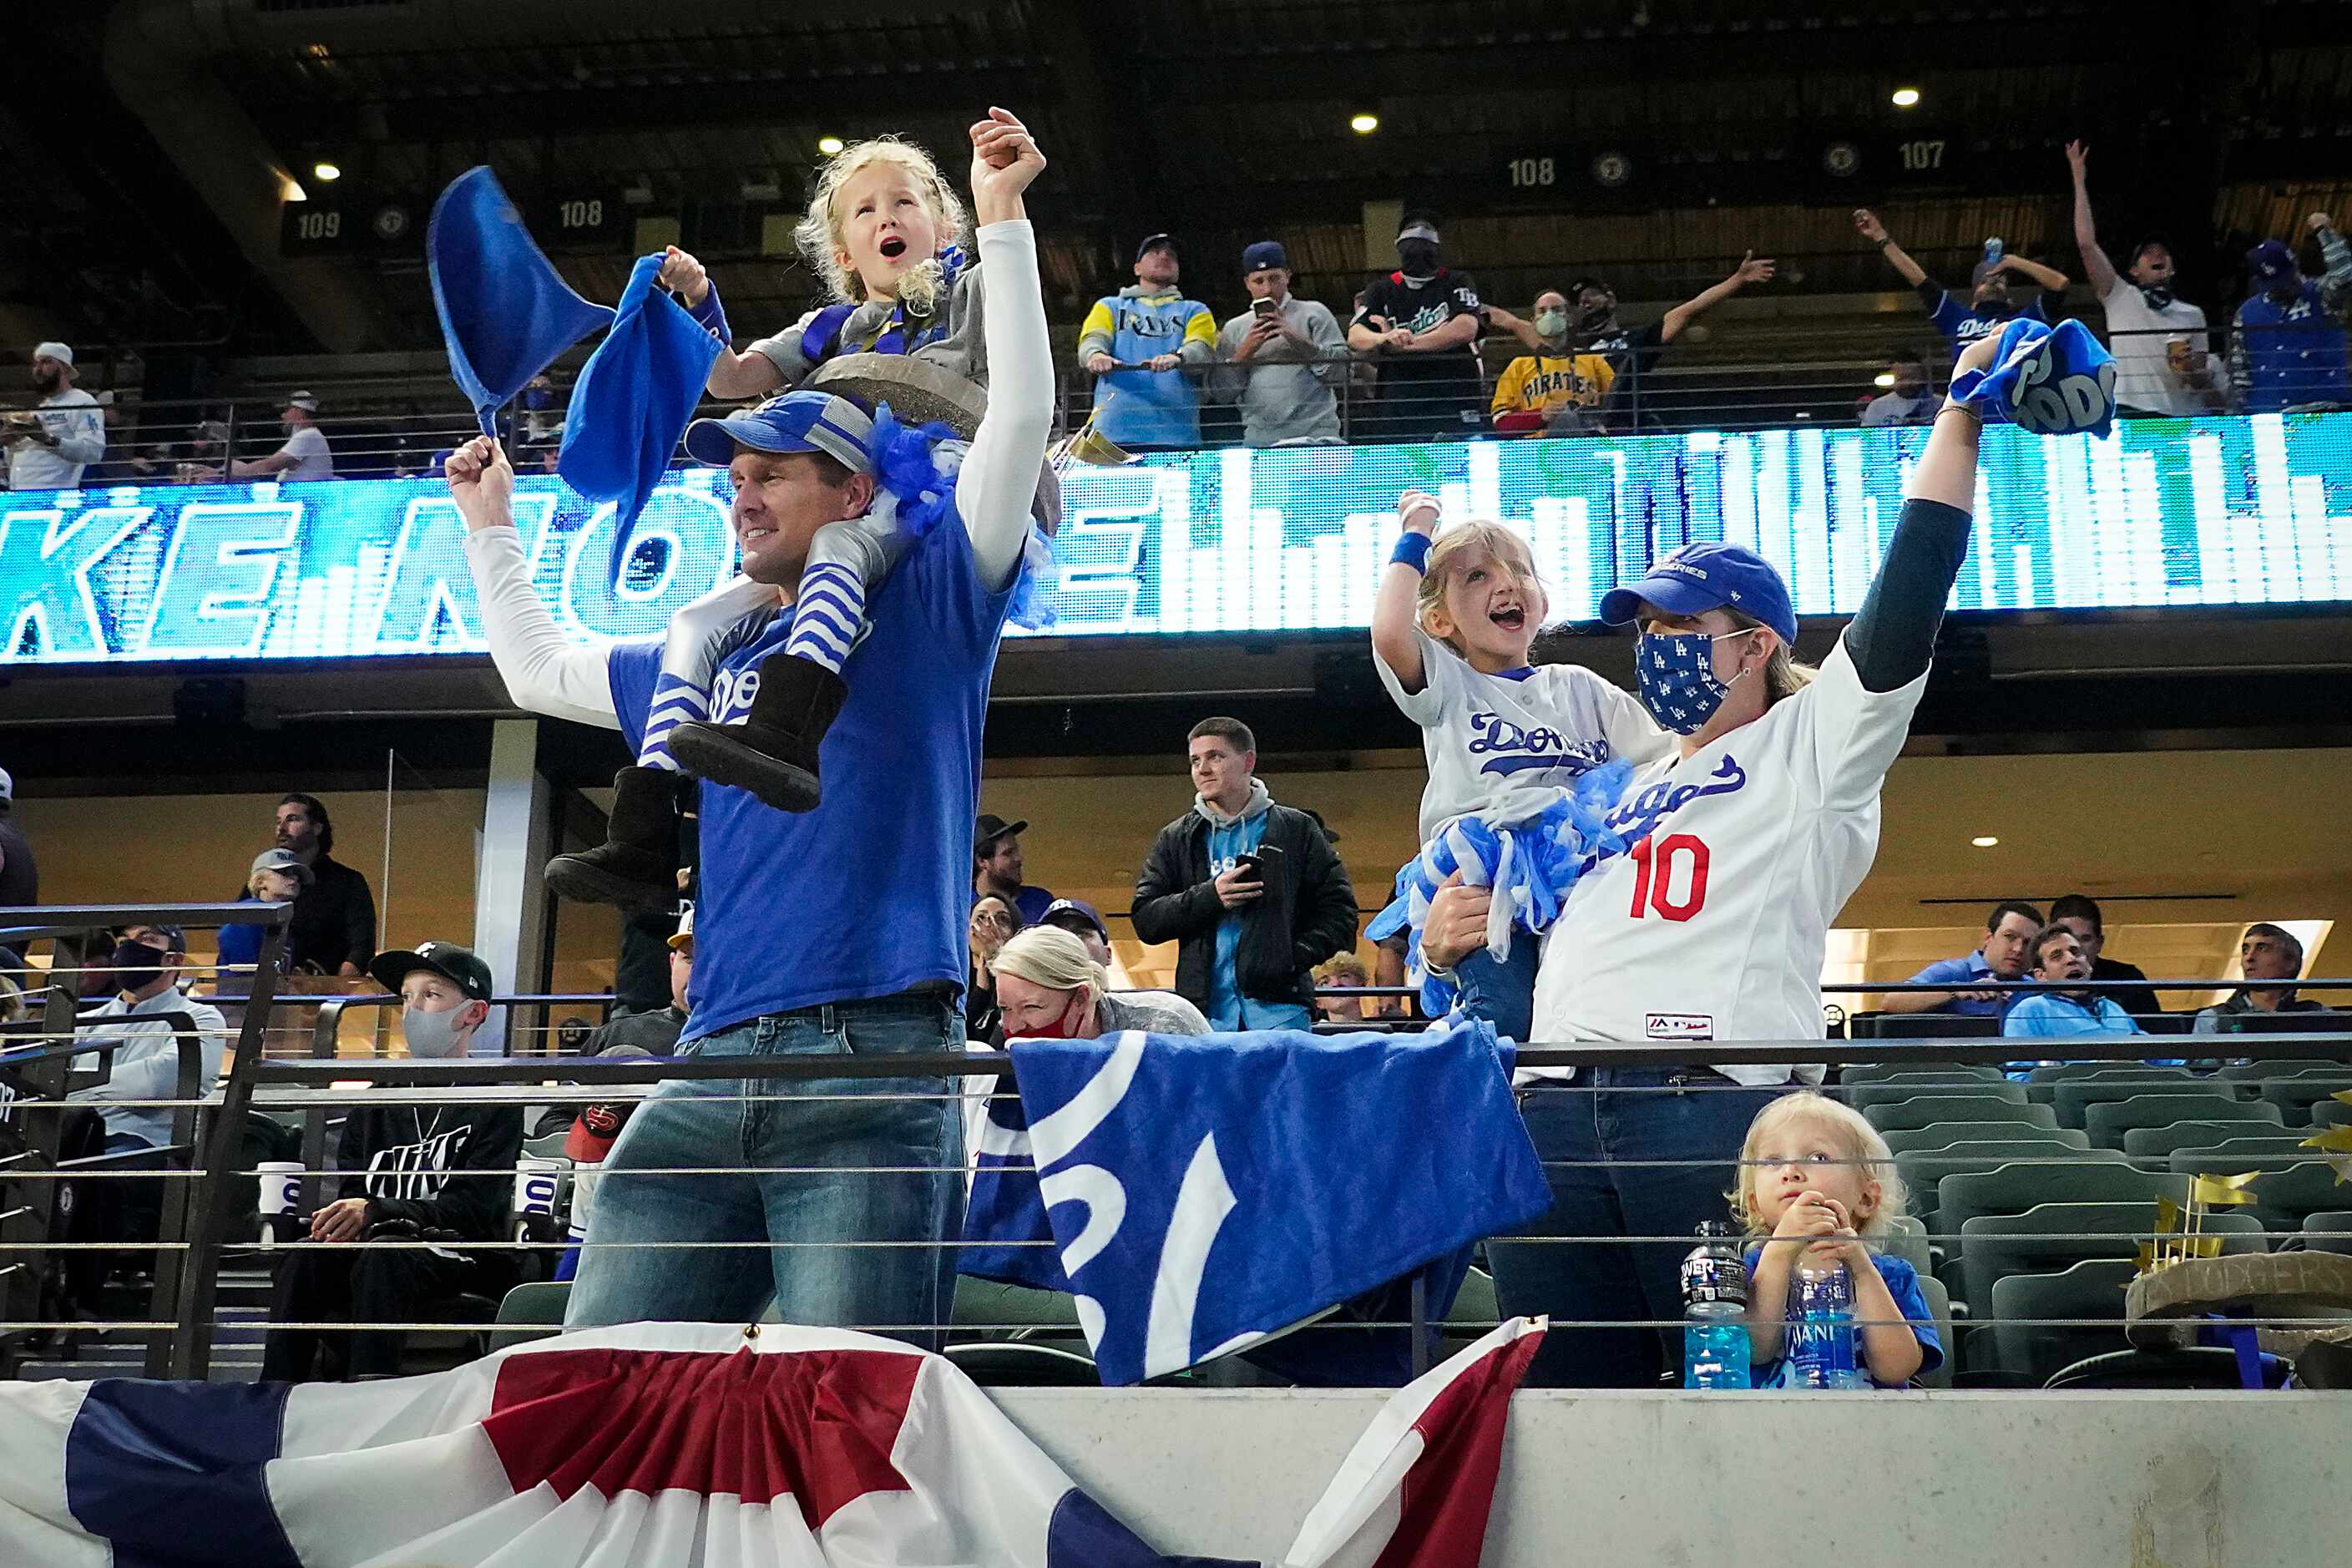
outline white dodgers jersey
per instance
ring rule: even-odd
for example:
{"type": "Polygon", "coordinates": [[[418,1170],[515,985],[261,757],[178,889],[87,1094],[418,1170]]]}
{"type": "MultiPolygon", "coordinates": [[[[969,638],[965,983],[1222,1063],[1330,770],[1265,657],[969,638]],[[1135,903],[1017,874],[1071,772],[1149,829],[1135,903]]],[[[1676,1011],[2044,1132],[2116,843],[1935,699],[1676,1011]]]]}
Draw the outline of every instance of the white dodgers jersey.
{"type": "MultiPolygon", "coordinates": [[[[1869,869],[1877,849],[1883,778],[1902,747],[1927,676],[1885,694],[1864,690],[1842,638],[1812,682],[1753,721],[1691,752],[1642,767],[1610,820],[1630,845],[1582,876],[1547,939],[1534,1000],[1534,1039],[1654,1042],[1664,1048],[1696,1040],[1817,1039],[1824,1035],[1819,988],[1829,926],[1869,869]]],[[[1743,1084],[1787,1082],[1790,1066],[1738,1064],[1717,1069],[1743,1084]]],[[[1568,1068],[1523,1069],[1522,1078],[1568,1077],[1568,1068]]]]}

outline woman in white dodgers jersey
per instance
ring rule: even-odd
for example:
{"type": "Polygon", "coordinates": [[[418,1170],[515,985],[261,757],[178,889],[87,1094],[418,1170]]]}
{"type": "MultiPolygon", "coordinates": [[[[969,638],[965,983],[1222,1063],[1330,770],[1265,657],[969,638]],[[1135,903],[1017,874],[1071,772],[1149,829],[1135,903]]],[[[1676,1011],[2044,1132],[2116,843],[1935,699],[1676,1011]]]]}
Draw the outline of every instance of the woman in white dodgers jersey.
{"type": "MultiPolygon", "coordinates": [[[[1563,1386],[1652,1386],[1675,1364],[1667,1337],[1652,1329],[1568,1329],[1568,1323],[1679,1321],[1678,1260],[1701,1220],[1724,1218],[1737,1149],[1760,1106],[1802,1075],[1790,1065],[1693,1065],[1706,1039],[1814,1039],[1823,1029],[1817,994],[1829,924],[1870,868],[1879,837],[1879,792],[1924,689],[1935,634],[1968,545],[1977,473],[1978,416],[1947,400],[1914,469],[1901,519],[1864,604],[1817,674],[1790,664],[1796,621],[1786,583],[1752,551],[1721,544],[1691,545],[1603,598],[1605,619],[1637,622],[1636,660],[1643,705],[1682,740],[1674,754],[1639,769],[1611,821],[1631,846],[1579,880],[1547,940],[1535,997],[1533,1042],[1656,1041],[1661,1066],[1521,1070],[1523,1114],[1554,1194],[1549,1213],[1488,1249],[1504,1314],[1549,1312],[1555,1322],[1528,1381],[1563,1386]],[[1627,1244],[1629,1235],[1677,1239],[1627,1244]]],[[[1486,901],[1481,889],[1447,889],[1433,905],[1423,937],[1429,962],[1444,964],[1482,938],[1486,901]]],[[[1955,374],[1990,363],[1990,339],[1962,355],[1955,374]]]]}

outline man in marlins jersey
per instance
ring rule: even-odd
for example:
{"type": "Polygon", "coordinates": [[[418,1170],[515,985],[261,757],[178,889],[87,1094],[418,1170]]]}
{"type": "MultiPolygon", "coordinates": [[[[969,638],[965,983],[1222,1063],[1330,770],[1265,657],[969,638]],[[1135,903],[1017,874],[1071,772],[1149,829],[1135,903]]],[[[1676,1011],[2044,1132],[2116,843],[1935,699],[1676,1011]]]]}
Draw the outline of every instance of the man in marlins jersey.
{"type": "MultiPolygon", "coordinates": [[[[504,1239],[523,1126],[520,1107],[402,1104],[358,1106],[347,1117],[338,1151],[339,1196],[309,1217],[309,1245],[291,1249],[279,1267],[272,1316],[275,1322],[394,1322],[425,1321],[434,1304],[464,1294],[499,1296],[515,1277],[510,1253],[467,1253],[458,1244],[504,1239]],[[371,1247],[368,1242],[446,1244],[371,1247]]],[[[488,966],[469,949],[430,941],[413,950],[381,952],[366,967],[371,978],[403,999],[402,1029],[412,1057],[462,1059],[488,1013],[493,988],[488,966]]],[[[321,1348],[338,1346],[347,1376],[396,1375],[403,1336],[398,1331],[271,1329],[265,1350],[262,1376],[270,1380],[307,1380],[321,1348]]]]}
{"type": "MultiPolygon", "coordinates": [[[[1654,1044],[1657,1066],[1521,1069],[1523,1113],[1554,1192],[1552,1210],[1518,1234],[1538,1243],[1488,1242],[1504,1314],[1550,1312],[1554,1326],[1529,1376],[1555,1386],[1653,1386],[1675,1363],[1661,1334],[1643,1328],[1574,1329],[1574,1322],[1679,1321],[1678,1259],[1701,1220],[1721,1219],[1744,1130],[1767,1100],[1819,1069],[1783,1063],[1704,1066],[1706,1040],[1809,1040],[1823,1034],[1819,992],[1828,925],[1869,869],[1878,843],[1881,787],[1924,690],[1936,629],[1968,546],[1977,466],[1978,416],[1948,400],[1913,471],[1906,502],[1864,605],[1817,673],[1790,662],[1797,625],[1787,584],[1753,552],[1727,543],[1690,545],[1601,601],[1607,620],[1636,622],[1640,695],[1654,719],[1682,738],[1674,752],[1638,770],[1610,821],[1630,846],[1580,878],[1547,939],[1535,994],[1533,1041],[1608,1040],[1654,1044]]],[[[1449,964],[1484,932],[1484,891],[1454,887],[1433,900],[1423,943],[1431,963],[1449,964]]],[[[1961,355],[1960,372],[1990,363],[1995,341],[1986,338],[1961,355]]]]}
{"type": "MultiPolygon", "coordinates": [[[[1033,233],[1021,195],[1045,161],[1018,120],[998,109],[971,130],[977,247],[988,278],[982,322],[992,376],[989,406],[935,524],[916,539],[871,601],[870,630],[844,664],[849,695],[822,742],[825,789],[814,810],[784,814],[740,789],[704,782],[699,799],[700,880],[686,1044],[698,1057],[827,1058],[961,1051],[972,835],[984,707],[1000,635],[1012,605],[1053,416],[1054,378],[1033,233]]],[[[596,1194],[595,1229],[567,1307],[572,1328],[645,1320],[749,1322],[773,1294],[786,1321],[895,1329],[942,1322],[950,1301],[962,1163],[960,1105],[946,1079],[668,1080],[640,1104],[613,1149],[596,1194]]],[[[510,468],[486,439],[457,451],[446,464],[494,659],[512,698],[525,709],[623,730],[635,747],[659,671],[660,639],[583,647],[568,640],[533,589],[526,551],[512,524],[510,468]]],[[[877,509],[870,413],[833,394],[803,390],[710,424],[733,437],[731,521],[746,576],[792,601],[818,527],[877,509]]],[[[784,645],[790,616],[751,616],[719,650],[710,718],[724,724],[754,706],[760,660],[784,645]]]]}

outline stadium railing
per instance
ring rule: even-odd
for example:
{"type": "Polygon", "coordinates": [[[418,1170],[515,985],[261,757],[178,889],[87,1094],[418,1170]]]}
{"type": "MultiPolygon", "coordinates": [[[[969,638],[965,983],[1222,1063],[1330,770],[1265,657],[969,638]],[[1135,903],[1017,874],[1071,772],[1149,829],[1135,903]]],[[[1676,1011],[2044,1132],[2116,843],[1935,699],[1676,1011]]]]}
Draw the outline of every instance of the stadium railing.
{"type": "MultiPolygon", "coordinates": [[[[2215,1222],[2212,1245],[2246,1254],[2283,1244],[2316,1252],[2341,1250],[2326,1158],[2300,1142],[2338,1122],[2331,1089],[2352,1089],[2352,1030],[2338,1028],[2201,1047],[2260,1053],[2249,1063],[2204,1074],[2147,1065],[2151,1055],[2201,1048],[2189,1039],[2095,1037],[2021,1043],[1977,1035],[1698,1044],[1669,1049],[1623,1043],[1538,1044],[1518,1052],[1521,1066],[1568,1068],[1795,1061],[1831,1069],[1831,1088],[1899,1134],[1898,1165],[1949,1169],[1943,1182],[2016,1168],[2007,1182],[2037,1189],[2031,1203],[2003,1204],[1947,1184],[1928,1223],[1889,1239],[1955,1288],[2010,1278],[2042,1279],[2084,1263],[2097,1266],[2061,1282],[2005,1289],[2002,1297],[2067,1303],[2066,1310],[1995,1311],[1996,1301],[1971,1299],[1949,1325],[1971,1335],[1963,1377],[1997,1385],[2035,1385],[2083,1359],[2073,1349],[2125,1350],[2116,1272],[2138,1246],[2163,1244],[2156,1201],[2200,1175],[2260,1171],[2246,1218],[2215,1222]],[[2169,1129],[2163,1151],[2143,1156],[2095,1143],[2131,1121],[2169,1129]],[[2015,1079],[2021,1053],[2063,1058],[2075,1066],[2015,1079]],[[2140,1096],[2179,1098],[2176,1122],[2150,1121],[2140,1096]],[[2032,1212],[2064,1201],[2094,1207],[2032,1212]]],[[[877,1058],[622,1058],[523,1054],[448,1062],[338,1054],[341,1014],[394,1004],[390,996],[326,999],[305,1049],[289,1054],[262,1047],[259,1007],[248,1003],[235,1059],[219,1090],[192,1084],[186,1051],[172,1108],[188,1129],[188,1164],[170,1181],[146,1319],[78,1323],[38,1316],[38,1278],[79,1246],[52,1240],[40,1191],[66,1176],[38,1139],[48,1114],[14,1121],[32,1136],[0,1166],[8,1196],[0,1362],[21,1362],[28,1332],[112,1330],[147,1335],[149,1374],[200,1378],[213,1371],[216,1295],[226,1261],[249,1277],[268,1253],[231,1240],[247,1215],[239,1182],[259,1173],[241,1153],[247,1115],[298,1116],[319,1133],[306,1138],[305,1178],[323,1181],[326,1121],[360,1105],[509,1102],[562,1110],[678,1078],[741,1084],[740,1101],[838,1092],[838,1080],[935,1080],[903,1092],[972,1104],[971,1079],[1012,1072],[1013,1056],[987,1050],[877,1058]],[[793,1090],[814,1079],[835,1080],[831,1089],[793,1090]]],[[[71,1028],[53,994],[26,1048],[0,1058],[18,1108],[58,1109],[71,1028]]],[[[0,911],[0,921],[58,934],[137,920],[250,922],[257,905],[0,911]]],[[[934,1324],[856,1326],[971,1339],[1076,1336],[1075,1317],[1028,1322],[999,1314],[934,1324]]],[[[1424,1362],[1436,1327],[1454,1337],[1479,1327],[1461,1305],[1442,1326],[1418,1296],[1401,1315],[1346,1326],[1403,1330],[1424,1362]]],[[[2343,1328],[2339,1314],[2274,1302],[2239,1313],[2234,1326],[2275,1333],[2343,1328]]],[[[542,1218],[482,1247],[545,1262],[569,1244],[542,1218]]],[[[2211,1375],[2214,1364],[2154,1352],[2137,1364],[2147,1376],[2211,1375]]],[[[452,1321],[362,1326],[480,1337],[484,1322],[452,1321]]],[[[1631,1318],[1555,1323],[1556,1331],[1607,1326],[1673,1330],[1680,1321],[1631,1318]]],[[[1737,1087],[1699,1075],[1675,1085],[1611,1093],[1706,1093],[1737,1087]]],[[[1689,1244],[1691,1237],[1633,1236],[1549,1245],[1689,1244]]],[[[1524,1095],[1591,1095],[1583,1083],[1528,1083],[1524,1095]]],[[[431,1246],[429,1239],[345,1243],[360,1248],[431,1246]]],[[[1735,1149],[1715,1160],[1669,1163],[1731,1169],[1735,1149]]],[[[268,977],[256,973],[252,998],[268,1000],[268,977]]],[[[2130,1376],[2112,1366],[2079,1376],[2130,1376]]],[[[2218,983],[2156,981],[2160,989],[2218,983]]],[[[550,997],[500,998],[529,1006],[550,997]]]]}

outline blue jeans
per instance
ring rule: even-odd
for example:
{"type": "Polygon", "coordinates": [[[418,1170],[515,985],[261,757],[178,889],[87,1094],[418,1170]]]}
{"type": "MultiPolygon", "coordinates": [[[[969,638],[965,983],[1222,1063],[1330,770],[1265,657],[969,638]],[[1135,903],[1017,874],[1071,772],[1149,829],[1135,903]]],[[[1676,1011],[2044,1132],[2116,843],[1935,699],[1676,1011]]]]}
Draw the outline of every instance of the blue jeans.
{"type": "Polygon", "coordinates": [[[1731,1218],[1727,1194],[1736,1186],[1736,1161],[1749,1121],[1781,1089],[1740,1087],[1703,1067],[1583,1068],[1570,1086],[1537,1087],[1521,1094],[1522,1117],[1544,1166],[1554,1202],[1547,1214],[1510,1235],[1528,1241],[1489,1238],[1487,1250],[1503,1315],[1549,1313],[1554,1322],[1525,1380],[1530,1386],[1655,1387],[1663,1373],[1680,1367],[1678,1331],[1630,1328],[1570,1329],[1570,1321],[1681,1321],[1680,1263],[1701,1220],[1731,1218]],[[1688,1161],[1687,1164],[1616,1165],[1617,1161],[1688,1161]],[[1625,1235],[1670,1237],[1661,1242],[1621,1242],[1625,1235]]]}
{"type": "MultiPolygon", "coordinates": [[[[854,1079],[667,1079],[636,1108],[606,1160],[564,1321],[568,1330],[645,1320],[751,1323],[772,1293],[783,1321],[873,1330],[934,1349],[951,1300],[962,1176],[962,1113],[949,1079],[894,1078],[854,1079]],[[668,1173],[732,1167],[733,1174],[668,1173]]],[[[962,1017],[944,994],[908,994],[774,1014],[698,1039],[680,1053],[694,1058],[878,1056],[962,1050],[962,1017]]]]}
{"type": "Polygon", "coordinates": [[[1460,960],[1454,968],[1462,1007],[1472,1016],[1491,1022],[1498,1037],[1525,1046],[1532,1025],[1532,1000],[1540,953],[1539,939],[1524,931],[1515,931],[1509,958],[1496,962],[1483,945],[1460,960]]]}

